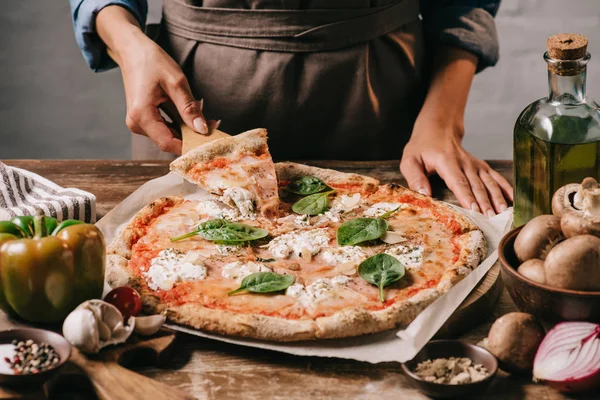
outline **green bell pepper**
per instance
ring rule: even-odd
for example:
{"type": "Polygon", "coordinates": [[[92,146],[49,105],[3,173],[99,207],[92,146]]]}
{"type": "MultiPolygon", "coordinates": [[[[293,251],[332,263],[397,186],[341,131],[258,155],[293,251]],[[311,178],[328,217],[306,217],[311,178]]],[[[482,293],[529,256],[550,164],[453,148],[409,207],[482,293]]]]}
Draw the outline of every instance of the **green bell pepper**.
{"type": "Polygon", "coordinates": [[[0,221],[0,308],[12,315],[17,315],[30,322],[45,323],[60,322],[76,307],[83,301],[101,296],[104,282],[105,245],[102,234],[94,225],[72,220],[63,221],[60,225],[54,218],[37,215],[33,217],[17,217],[9,221],[0,221]]]}

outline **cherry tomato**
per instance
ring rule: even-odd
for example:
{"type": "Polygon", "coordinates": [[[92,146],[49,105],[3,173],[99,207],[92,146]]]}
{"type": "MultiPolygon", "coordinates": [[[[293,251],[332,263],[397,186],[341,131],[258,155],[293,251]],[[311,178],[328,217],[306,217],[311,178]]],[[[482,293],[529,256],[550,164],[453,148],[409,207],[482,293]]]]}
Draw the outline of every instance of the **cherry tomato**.
{"type": "Polygon", "coordinates": [[[140,314],[142,307],[142,302],[141,297],[137,291],[129,287],[118,287],[109,292],[103,300],[113,305],[121,312],[125,320],[132,316],[136,316],[140,314]]]}

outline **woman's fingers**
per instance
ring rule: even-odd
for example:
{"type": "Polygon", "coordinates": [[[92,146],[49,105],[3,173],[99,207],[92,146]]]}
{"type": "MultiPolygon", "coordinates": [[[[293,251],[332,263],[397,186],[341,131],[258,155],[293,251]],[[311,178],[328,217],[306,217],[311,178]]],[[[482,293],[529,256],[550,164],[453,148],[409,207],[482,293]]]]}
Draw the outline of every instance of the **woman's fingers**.
{"type": "Polygon", "coordinates": [[[481,180],[485,186],[494,206],[497,213],[505,212],[507,208],[507,203],[503,193],[498,183],[490,174],[487,170],[481,169],[479,172],[479,176],[481,180]]]}
{"type": "Polygon", "coordinates": [[[476,199],[482,214],[486,215],[489,217],[496,215],[490,201],[486,187],[482,181],[475,166],[470,164],[465,167],[465,174],[468,180],[471,187],[471,190],[474,195],[476,199]]]}
{"type": "Polygon", "coordinates": [[[443,157],[443,160],[436,169],[437,173],[445,182],[448,187],[456,196],[462,207],[475,211],[480,212],[480,208],[472,191],[470,183],[456,159],[454,158],[448,159],[443,157]]]}
{"type": "Polygon", "coordinates": [[[186,77],[180,72],[171,77],[168,81],[162,84],[164,90],[176,107],[179,114],[183,120],[190,128],[199,133],[204,134],[209,134],[208,125],[202,112],[203,102],[195,100],[186,77]]]}
{"type": "Polygon", "coordinates": [[[173,133],[167,126],[160,113],[158,108],[149,105],[144,107],[134,108],[127,116],[127,127],[134,133],[144,135],[149,137],[162,151],[180,155],[182,151],[182,141],[174,137],[173,133]]]}
{"type": "Polygon", "coordinates": [[[510,200],[510,202],[513,202],[513,188],[512,186],[501,174],[494,170],[490,168],[489,172],[492,178],[497,182],[501,189],[505,198],[510,200]]]}
{"type": "Polygon", "coordinates": [[[416,158],[412,156],[403,156],[400,165],[400,170],[402,174],[407,181],[409,188],[425,195],[431,196],[432,193],[430,184],[426,174],[424,165],[416,158]]]}

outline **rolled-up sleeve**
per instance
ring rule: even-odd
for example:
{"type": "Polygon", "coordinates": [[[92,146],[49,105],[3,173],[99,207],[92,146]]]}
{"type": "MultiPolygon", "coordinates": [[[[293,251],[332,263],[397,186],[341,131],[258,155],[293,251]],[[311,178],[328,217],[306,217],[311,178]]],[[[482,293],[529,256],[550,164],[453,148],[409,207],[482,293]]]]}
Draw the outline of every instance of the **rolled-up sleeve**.
{"type": "Polygon", "coordinates": [[[435,47],[443,44],[458,46],[479,56],[478,71],[496,64],[499,58],[499,43],[494,19],[500,4],[500,0],[420,0],[424,28],[427,41],[435,47]]]}
{"type": "Polygon", "coordinates": [[[146,0],[69,0],[70,4],[76,41],[82,52],[83,56],[90,68],[96,72],[107,70],[115,67],[116,65],[106,52],[106,47],[96,32],[95,20],[98,12],[108,5],[117,5],[125,8],[131,12],[139,22],[143,28],[146,20],[148,6],[146,0]]]}

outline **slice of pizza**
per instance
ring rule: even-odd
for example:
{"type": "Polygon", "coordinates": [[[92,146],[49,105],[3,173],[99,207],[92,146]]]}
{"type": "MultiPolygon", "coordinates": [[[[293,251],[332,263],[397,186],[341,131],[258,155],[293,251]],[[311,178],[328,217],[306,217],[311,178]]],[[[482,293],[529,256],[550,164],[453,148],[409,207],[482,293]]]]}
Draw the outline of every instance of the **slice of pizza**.
{"type": "Polygon", "coordinates": [[[241,213],[250,212],[254,205],[261,215],[268,218],[276,217],[279,204],[277,178],[274,165],[267,144],[267,131],[263,129],[254,129],[235,136],[218,139],[194,148],[171,163],[170,170],[214,194],[221,196],[221,200],[227,204],[240,209],[241,213]]]}

